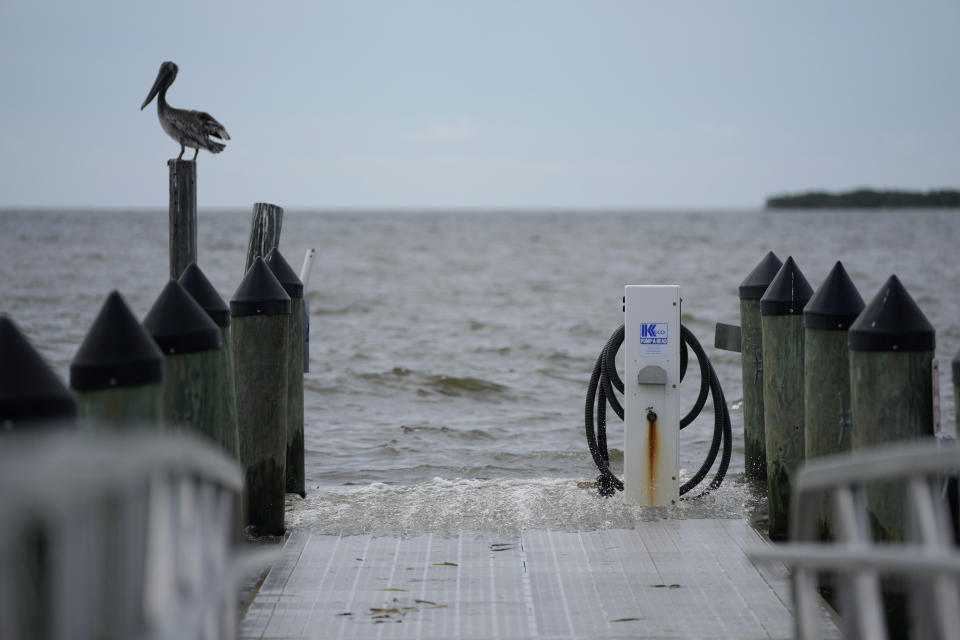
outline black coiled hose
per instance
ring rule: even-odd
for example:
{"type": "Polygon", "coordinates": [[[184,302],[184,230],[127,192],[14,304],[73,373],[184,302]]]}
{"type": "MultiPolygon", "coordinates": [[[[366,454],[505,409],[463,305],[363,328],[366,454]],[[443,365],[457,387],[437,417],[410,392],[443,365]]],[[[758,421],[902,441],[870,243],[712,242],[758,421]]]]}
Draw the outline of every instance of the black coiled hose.
{"type": "MultiPolygon", "coordinates": [[[[623,482],[610,470],[606,433],[606,407],[608,403],[622,421],[623,409],[613,390],[624,393],[624,384],[616,372],[615,359],[624,339],[624,328],[622,324],[611,336],[598,357],[588,385],[585,407],[585,421],[586,437],[591,455],[599,470],[598,488],[601,495],[610,496],[617,490],[624,490],[623,482]]],[[[681,486],[679,492],[682,496],[698,485],[712,468],[722,444],[723,451],[718,469],[707,489],[696,496],[698,498],[721,485],[728,468],[732,451],[732,429],[728,410],[723,392],[712,366],[698,340],[685,326],[681,326],[680,379],[685,376],[688,363],[688,347],[693,350],[700,367],[701,385],[697,400],[692,408],[680,421],[681,430],[691,423],[700,413],[705,405],[708,394],[712,395],[715,420],[714,433],[710,448],[704,462],[693,477],[681,486]]]]}

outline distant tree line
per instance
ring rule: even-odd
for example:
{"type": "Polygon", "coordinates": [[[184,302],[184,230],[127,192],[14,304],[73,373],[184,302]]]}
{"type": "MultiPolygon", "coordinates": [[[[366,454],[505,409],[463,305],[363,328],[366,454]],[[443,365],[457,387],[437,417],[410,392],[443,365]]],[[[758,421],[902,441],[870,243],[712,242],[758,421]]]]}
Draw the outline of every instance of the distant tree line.
{"type": "Polygon", "coordinates": [[[887,190],[859,189],[853,191],[837,193],[831,193],[819,191],[773,196],[766,199],[766,209],[788,208],[946,208],[960,208],[960,190],[934,190],[926,192],[887,190]]]}

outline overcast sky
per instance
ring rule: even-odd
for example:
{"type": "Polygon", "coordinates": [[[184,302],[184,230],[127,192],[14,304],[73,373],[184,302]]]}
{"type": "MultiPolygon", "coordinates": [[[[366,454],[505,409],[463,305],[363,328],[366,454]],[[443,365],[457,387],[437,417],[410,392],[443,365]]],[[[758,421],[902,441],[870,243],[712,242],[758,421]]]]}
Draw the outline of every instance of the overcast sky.
{"type": "Polygon", "coordinates": [[[41,0],[3,0],[0,4],[0,206],[166,207],[167,161],[180,147],[160,129],[154,103],[139,111],[162,61],[173,60],[181,70],[167,97],[172,106],[209,111],[233,137],[221,155],[199,152],[199,206],[228,208],[265,200],[293,208],[618,208],[759,207],[766,195],[813,188],[844,189],[860,186],[913,188],[960,187],[960,1],[687,2],[507,0],[413,2],[402,0],[286,3],[281,1],[45,2],[41,0]]]}

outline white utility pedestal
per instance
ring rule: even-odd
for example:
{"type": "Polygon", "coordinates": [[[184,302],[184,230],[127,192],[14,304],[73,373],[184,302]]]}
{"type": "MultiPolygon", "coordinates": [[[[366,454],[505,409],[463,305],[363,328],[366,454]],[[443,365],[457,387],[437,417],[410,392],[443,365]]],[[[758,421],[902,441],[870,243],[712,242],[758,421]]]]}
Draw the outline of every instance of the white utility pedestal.
{"type": "Polygon", "coordinates": [[[625,335],[624,416],[625,432],[624,455],[624,501],[628,504],[648,506],[674,505],[679,498],[678,460],[680,357],[681,328],[679,287],[674,285],[625,286],[625,335]]]}

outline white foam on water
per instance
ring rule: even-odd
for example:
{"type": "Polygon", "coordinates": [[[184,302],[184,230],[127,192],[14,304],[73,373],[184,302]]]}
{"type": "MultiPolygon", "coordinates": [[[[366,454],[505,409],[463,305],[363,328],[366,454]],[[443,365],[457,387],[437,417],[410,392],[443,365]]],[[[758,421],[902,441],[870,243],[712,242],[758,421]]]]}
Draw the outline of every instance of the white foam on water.
{"type": "Polygon", "coordinates": [[[427,532],[444,534],[464,531],[507,534],[529,529],[546,529],[566,531],[629,528],[639,522],[666,519],[749,518],[759,499],[739,477],[729,477],[719,489],[701,498],[682,501],[671,507],[641,507],[626,505],[620,492],[609,498],[599,496],[596,488],[576,479],[558,478],[524,479],[440,479],[404,486],[396,486],[377,483],[361,486],[317,487],[304,500],[292,494],[287,499],[287,527],[328,534],[412,535],[427,532]]]}

